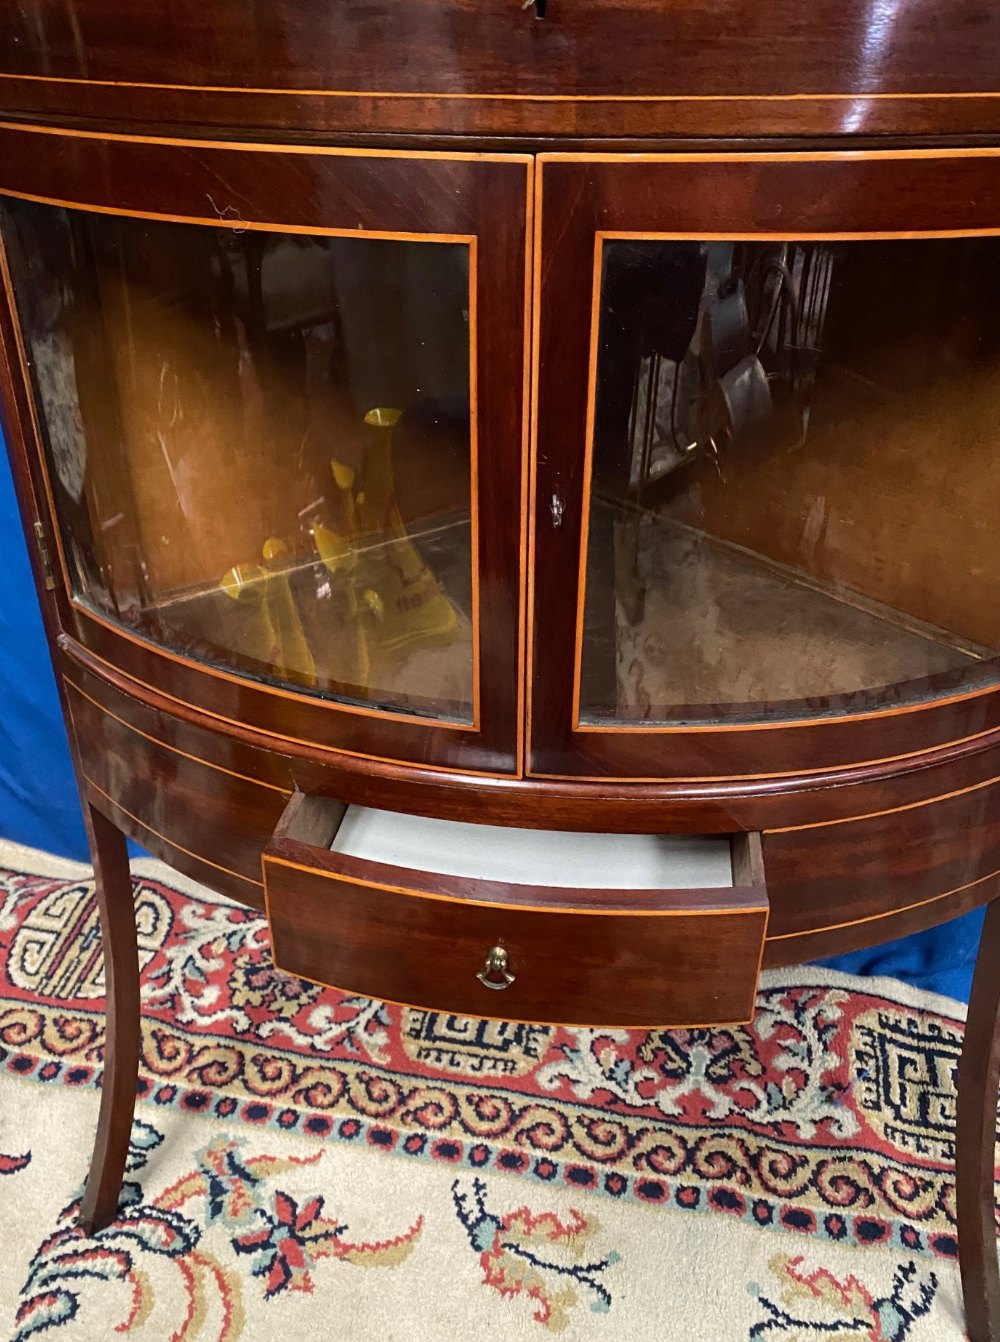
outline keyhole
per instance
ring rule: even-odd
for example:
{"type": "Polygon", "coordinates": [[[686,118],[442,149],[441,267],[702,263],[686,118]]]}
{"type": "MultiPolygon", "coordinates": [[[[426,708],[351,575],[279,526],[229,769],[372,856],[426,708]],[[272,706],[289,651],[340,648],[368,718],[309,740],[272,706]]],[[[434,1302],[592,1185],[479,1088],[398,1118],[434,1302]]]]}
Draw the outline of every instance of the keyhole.
{"type": "Polygon", "coordinates": [[[525,10],[534,7],[536,19],[544,19],[546,14],[547,0],[523,0],[522,9],[525,10]]]}

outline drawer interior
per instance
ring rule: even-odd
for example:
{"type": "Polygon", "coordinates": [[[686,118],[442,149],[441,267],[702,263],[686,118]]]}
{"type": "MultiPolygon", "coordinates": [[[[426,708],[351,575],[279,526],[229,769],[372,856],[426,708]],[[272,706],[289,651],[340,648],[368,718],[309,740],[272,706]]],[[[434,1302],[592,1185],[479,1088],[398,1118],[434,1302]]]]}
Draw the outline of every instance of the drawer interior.
{"type": "Polygon", "coordinates": [[[589,833],[505,828],[429,818],[349,805],[329,845],[330,851],[359,859],[459,877],[523,885],[568,888],[602,887],[610,890],[730,888],[735,884],[730,836],[705,836],[589,833]]]}
{"type": "Polygon", "coordinates": [[[344,804],[332,798],[295,793],[290,800],[264,855],[265,882],[269,863],[290,863],[369,884],[387,884],[417,894],[540,907],[648,911],[679,909],[766,909],[767,903],[759,834],[699,835],[618,834],[527,829],[444,820],[344,804]]]}

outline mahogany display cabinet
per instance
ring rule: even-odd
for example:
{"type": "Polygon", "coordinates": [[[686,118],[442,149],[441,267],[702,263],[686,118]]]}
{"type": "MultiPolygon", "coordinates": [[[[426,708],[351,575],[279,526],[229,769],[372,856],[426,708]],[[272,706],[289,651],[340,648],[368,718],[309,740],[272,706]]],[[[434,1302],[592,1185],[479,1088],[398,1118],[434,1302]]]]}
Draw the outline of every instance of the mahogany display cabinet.
{"type": "Polygon", "coordinates": [[[206,885],[268,914],[276,965],[295,975],[395,1002],[508,1019],[616,1026],[702,1026],[750,1019],[759,971],[899,937],[988,904],[959,1077],[957,1168],[960,1254],[970,1337],[1000,1339],[994,1179],[1000,973],[1000,12],[971,0],[754,5],[748,0],[447,0],[126,6],[118,0],[38,0],[0,12],[0,365],[4,426],[74,754],[97,878],[107,966],[108,1043],[98,1136],[82,1214],[90,1230],[114,1217],[134,1106],[139,982],[125,836],[206,885]]]}

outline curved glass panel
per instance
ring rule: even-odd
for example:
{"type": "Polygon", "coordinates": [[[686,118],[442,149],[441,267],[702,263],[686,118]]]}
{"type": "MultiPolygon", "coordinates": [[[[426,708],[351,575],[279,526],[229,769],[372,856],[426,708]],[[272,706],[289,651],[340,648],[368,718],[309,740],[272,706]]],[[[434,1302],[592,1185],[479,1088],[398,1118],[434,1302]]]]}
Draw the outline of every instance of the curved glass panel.
{"type": "Polygon", "coordinates": [[[466,242],[290,234],[143,221],[11,200],[5,233],[36,391],[64,549],[76,598],[136,633],[192,658],[252,677],[362,705],[471,723],[475,702],[470,299],[470,252],[466,242]]]}
{"type": "Polygon", "coordinates": [[[1000,639],[1000,560],[996,549],[1000,502],[1000,238],[923,240],[728,242],[605,240],[601,279],[580,675],[580,722],[595,725],[792,716],[877,709],[993,682],[1000,639]]]}

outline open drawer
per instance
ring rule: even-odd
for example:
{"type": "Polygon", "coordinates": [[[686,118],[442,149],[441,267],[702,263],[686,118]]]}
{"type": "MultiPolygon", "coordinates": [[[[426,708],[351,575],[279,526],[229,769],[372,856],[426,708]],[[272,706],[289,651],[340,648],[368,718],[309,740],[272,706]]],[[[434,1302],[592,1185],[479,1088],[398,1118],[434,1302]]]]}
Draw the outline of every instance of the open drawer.
{"type": "Polygon", "coordinates": [[[504,829],[369,810],[297,792],[290,800],[263,858],[267,910],[276,967],[315,982],[399,1003],[466,1015],[572,1024],[658,1027],[744,1022],[751,1019],[768,914],[758,834],[707,837],[588,834],[504,829]]]}

